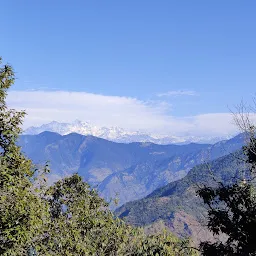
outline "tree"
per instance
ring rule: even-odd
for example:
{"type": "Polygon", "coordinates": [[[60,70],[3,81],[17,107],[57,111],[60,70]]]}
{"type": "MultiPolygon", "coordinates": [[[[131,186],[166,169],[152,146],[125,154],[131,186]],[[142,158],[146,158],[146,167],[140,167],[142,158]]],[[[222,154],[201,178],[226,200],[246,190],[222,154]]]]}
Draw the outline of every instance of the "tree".
{"type": "Polygon", "coordinates": [[[215,235],[225,234],[226,239],[212,243],[208,242],[203,242],[199,245],[203,255],[256,255],[256,246],[255,242],[256,232],[256,203],[255,180],[256,155],[255,146],[256,145],[255,132],[253,125],[248,125],[248,119],[242,114],[243,119],[236,119],[244,130],[248,139],[248,144],[243,148],[244,160],[248,167],[246,171],[241,174],[234,183],[227,185],[221,183],[216,187],[211,187],[205,186],[198,191],[198,195],[202,198],[204,202],[208,207],[208,229],[215,235]]]}
{"type": "Polygon", "coordinates": [[[126,242],[126,236],[131,229],[127,227],[124,223],[119,220],[114,218],[113,214],[108,210],[106,202],[100,198],[95,190],[91,189],[89,185],[83,181],[79,175],[76,174],[59,181],[46,191],[46,199],[49,204],[50,216],[51,220],[46,227],[46,232],[44,241],[42,245],[42,250],[45,255],[116,255],[123,242],[126,242]]]}
{"type": "Polygon", "coordinates": [[[125,246],[124,250],[121,255],[143,256],[147,255],[154,256],[179,256],[183,255],[183,256],[187,255],[194,256],[198,255],[198,251],[193,249],[189,245],[189,240],[183,240],[185,241],[179,239],[169,232],[165,230],[161,233],[152,235],[147,235],[141,230],[137,230],[135,235],[130,236],[131,241],[129,242],[128,246],[125,246]]]}
{"type": "MultiPolygon", "coordinates": [[[[41,235],[42,217],[44,211],[47,207],[41,198],[37,196],[34,188],[32,182],[34,174],[32,162],[21,153],[20,148],[16,145],[16,141],[21,131],[21,125],[25,114],[24,111],[18,111],[7,108],[6,101],[7,91],[14,82],[14,74],[12,69],[8,64],[0,67],[0,255],[25,255],[30,247],[34,242],[34,239],[41,235]]],[[[0,57],[0,65],[2,62],[0,57]]]]}

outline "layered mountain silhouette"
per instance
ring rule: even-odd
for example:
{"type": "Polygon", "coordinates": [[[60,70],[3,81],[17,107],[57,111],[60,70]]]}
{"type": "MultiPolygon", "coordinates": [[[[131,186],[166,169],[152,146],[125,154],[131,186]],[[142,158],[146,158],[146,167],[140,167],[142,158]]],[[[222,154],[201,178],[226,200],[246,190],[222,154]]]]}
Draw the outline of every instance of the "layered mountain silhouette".
{"type": "Polygon", "coordinates": [[[240,149],[244,142],[243,136],[239,135],[232,139],[220,142],[213,145],[205,144],[197,144],[193,143],[185,145],[159,145],[151,143],[117,143],[91,136],[86,136],[74,133],[63,135],[51,132],[44,132],[37,135],[22,135],[19,140],[19,144],[22,148],[22,151],[38,165],[44,165],[48,160],[51,170],[51,175],[50,179],[54,180],[61,177],[77,172],[87,181],[93,186],[97,187],[101,195],[108,201],[112,198],[119,198],[119,206],[127,202],[145,197],[158,188],[162,187],[170,182],[178,180],[184,177],[190,169],[197,165],[217,158],[223,156],[240,149]]]}

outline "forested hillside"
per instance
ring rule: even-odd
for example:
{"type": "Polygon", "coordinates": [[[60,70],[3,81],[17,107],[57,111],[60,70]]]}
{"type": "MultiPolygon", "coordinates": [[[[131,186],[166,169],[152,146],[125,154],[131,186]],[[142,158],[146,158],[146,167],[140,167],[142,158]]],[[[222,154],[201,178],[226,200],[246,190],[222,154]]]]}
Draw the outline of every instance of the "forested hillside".
{"type": "Polygon", "coordinates": [[[128,223],[137,226],[141,226],[150,225],[162,221],[165,225],[167,227],[179,236],[192,236],[194,241],[199,241],[206,238],[212,238],[205,228],[207,210],[202,200],[196,195],[196,191],[204,184],[208,186],[216,186],[220,182],[226,185],[232,183],[232,178],[241,176],[245,164],[241,160],[242,153],[239,151],[234,154],[230,154],[226,156],[217,159],[209,163],[196,166],[189,172],[187,176],[180,180],[172,182],[165,186],[152,192],[150,195],[143,199],[127,203],[115,211],[117,215],[122,218],[128,223]]]}

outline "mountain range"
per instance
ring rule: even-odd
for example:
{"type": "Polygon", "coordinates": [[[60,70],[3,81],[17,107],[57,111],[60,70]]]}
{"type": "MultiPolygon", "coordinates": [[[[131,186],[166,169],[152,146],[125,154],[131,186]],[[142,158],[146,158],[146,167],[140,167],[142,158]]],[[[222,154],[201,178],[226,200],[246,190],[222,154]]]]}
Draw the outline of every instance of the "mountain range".
{"type": "Polygon", "coordinates": [[[30,127],[25,130],[23,134],[26,135],[35,135],[47,131],[54,132],[58,133],[62,135],[66,135],[72,133],[76,133],[84,135],[90,135],[112,141],[117,142],[125,143],[138,142],[151,142],[157,144],[178,144],[199,143],[207,143],[212,144],[222,140],[231,138],[231,136],[219,137],[207,137],[185,136],[164,135],[154,134],[143,131],[127,131],[122,128],[118,127],[102,127],[91,124],[88,122],[84,122],[76,120],[71,123],[61,123],[54,121],[47,124],[37,127],[30,127]]]}
{"type": "Polygon", "coordinates": [[[66,135],[50,132],[44,132],[37,135],[22,135],[19,139],[19,144],[26,155],[32,159],[35,164],[42,165],[49,161],[51,172],[50,180],[53,181],[67,175],[77,172],[90,184],[97,187],[101,195],[108,201],[112,198],[118,197],[119,201],[118,207],[127,202],[145,197],[155,190],[173,181],[181,179],[188,173],[190,169],[197,165],[217,158],[228,154],[241,148],[244,143],[244,139],[241,134],[229,140],[222,141],[213,145],[192,143],[185,145],[159,145],[147,142],[125,143],[118,143],[95,137],[73,133],[66,135]]]}

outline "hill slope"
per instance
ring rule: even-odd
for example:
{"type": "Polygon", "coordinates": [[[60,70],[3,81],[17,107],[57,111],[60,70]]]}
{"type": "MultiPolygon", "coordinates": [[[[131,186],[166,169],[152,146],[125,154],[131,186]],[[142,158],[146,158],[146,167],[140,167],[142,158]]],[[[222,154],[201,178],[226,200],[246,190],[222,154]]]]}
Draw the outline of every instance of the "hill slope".
{"type": "MultiPolygon", "coordinates": [[[[226,184],[232,181],[232,177],[241,176],[240,172],[244,167],[239,159],[232,154],[214,160],[210,164],[204,164],[194,167],[183,179],[176,181],[156,190],[143,199],[127,203],[118,209],[117,208],[116,214],[130,224],[137,226],[142,226],[151,225],[160,221],[164,222],[165,226],[172,230],[175,233],[180,236],[191,236],[197,241],[203,238],[209,238],[210,236],[206,231],[203,225],[206,217],[206,209],[201,199],[196,196],[196,192],[199,186],[203,184],[212,185],[212,186],[216,185],[216,181],[220,181],[226,184]]],[[[240,151],[238,154],[241,155],[240,151]]]]}

